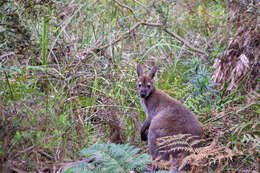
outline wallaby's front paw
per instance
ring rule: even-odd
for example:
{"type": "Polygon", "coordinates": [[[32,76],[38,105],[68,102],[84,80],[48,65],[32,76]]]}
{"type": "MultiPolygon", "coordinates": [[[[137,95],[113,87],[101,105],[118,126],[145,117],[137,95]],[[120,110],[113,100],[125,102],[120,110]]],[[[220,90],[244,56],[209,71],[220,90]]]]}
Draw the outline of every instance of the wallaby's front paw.
{"type": "Polygon", "coordinates": [[[144,131],[141,131],[141,140],[143,141],[147,141],[147,135],[146,131],[142,132],[144,131]]]}

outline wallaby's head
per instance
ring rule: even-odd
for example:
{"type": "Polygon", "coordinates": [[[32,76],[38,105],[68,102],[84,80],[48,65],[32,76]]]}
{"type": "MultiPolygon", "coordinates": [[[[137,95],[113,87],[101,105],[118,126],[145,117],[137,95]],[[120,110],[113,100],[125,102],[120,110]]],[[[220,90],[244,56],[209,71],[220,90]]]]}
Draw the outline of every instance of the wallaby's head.
{"type": "Polygon", "coordinates": [[[141,98],[146,98],[151,95],[151,93],[155,90],[154,81],[154,77],[156,72],[158,68],[155,65],[152,69],[148,74],[144,74],[141,65],[138,65],[137,67],[138,81],[137,86],[139,94],[141,98]]]}

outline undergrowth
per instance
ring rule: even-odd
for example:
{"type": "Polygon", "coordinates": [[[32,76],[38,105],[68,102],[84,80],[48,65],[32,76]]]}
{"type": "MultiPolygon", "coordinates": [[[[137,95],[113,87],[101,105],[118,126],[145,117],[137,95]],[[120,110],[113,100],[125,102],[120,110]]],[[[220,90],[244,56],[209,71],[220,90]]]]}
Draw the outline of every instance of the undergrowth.
{"type": "MultiPolygon", "coordinates": [[[[181,134],[179,135],[162,137],[157,140],[157,144],[160,150],[160,152],[165,153],[177,152],[181,151],[187,153],[187,155],[183,157],[180,161],[177,161],[175,166],[180,170],[186,165],[189,164],[192,172],[207,172],[209,166],[216,165],[218,166],[213,169],[217,172],[227,165],[228,161],[232,160],[233,154],[231,149],[226,146],[223,146],[217,143],[219,135],[215,136],[212,142],[208,146],[203,146],[203,142],[205,144],[205,140],[197,136],[193,136],[190,134],[181,134]],[[223,167],[223,163],[225,163],[224,165],[223,167]]],[[[158,164],[162,164],[170,169],[170,162],[160,161],[162,162],[158,164]]]]}
{"type": "Polygon", "coordinates": [[[91,172],[110,173],[112,172],[117,173],[128,173],[133,170],[140,172],[146,170],[147,164],[151,161],[148,154],[144,153],[139,153],[140,149],[134,147],[129,145],[103,144],[95,144],[81,151],[81,155],[90,158],[89,162],[85,161],[79,164],[77,162],[75,165],[68,168],[63,173],[91,172]]]}
{"type": "Polygon", "coordinates": [[[205,129],[205,138],[213,139],[219,130],[225,134],[219,140],[219,144],[229,147],[233,152],[238,161],[225,166],[225,169],[237,170],[248,163],[254,169],[259,153],[259,93],[243,93],[241,87],[227,95],[224,90],[219,90],[211,80],[212,71],[211,66],[215,58],[223,53],[226,44],[225,39],[233,33],[229,28],[226,2],[218,1],[207,2],[203,0],[178,2],[166,1],[95,1],[82,0],[70,1],[19,1],[11,0],[0,2],[0,139],[0,156],[1,168],[4,172],[11,171],[39,171],[60,172],[66,164],[81,158],[80,151],[97,143],[117,143],[124,144],[128,143],[144,149],[147,144],[140,142],[139,134],[141,125],[145,118],[145,114],[139,102],[139,98],[136,89],[136,65],[140,63],[150,67],[154,65],[159,66],[159,71],[155,81],[156,86],[182,102],[197,115],[205,129]]]}

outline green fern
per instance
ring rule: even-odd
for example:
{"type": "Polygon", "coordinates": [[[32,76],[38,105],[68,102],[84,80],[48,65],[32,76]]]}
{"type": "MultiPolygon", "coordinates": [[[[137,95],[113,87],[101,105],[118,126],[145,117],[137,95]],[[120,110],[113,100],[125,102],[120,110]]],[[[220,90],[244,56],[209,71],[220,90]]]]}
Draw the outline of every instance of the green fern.
{"type": "Polygon", "coordinates": [[[75,165],[64,171],[66,173],[78,172],[95,173],[112,173],[110,172],[117,173],[128,173],[132,170],[142,171],[147,168],[146,167],[147,165],[150,161],[149,155],[145,153],[141,154],[139,154],[140,149],[135,147],[128,144],[121,145],[117,144],[95,144],[83,150],[82,149],[81,154],[90,158],[92,158],[95,160],[91,163],[83,163],[75,165]]]}

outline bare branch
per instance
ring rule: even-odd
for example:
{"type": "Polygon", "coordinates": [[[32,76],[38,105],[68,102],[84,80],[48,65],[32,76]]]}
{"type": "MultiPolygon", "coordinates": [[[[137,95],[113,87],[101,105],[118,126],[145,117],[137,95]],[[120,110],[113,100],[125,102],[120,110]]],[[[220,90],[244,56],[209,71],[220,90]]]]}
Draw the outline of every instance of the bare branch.
{"type": "Polygon", "coordinates": [[[116,39],[112,41],[112,42],[105,45],[99,48],[101,49],[105,49],[112,45],[116,44],[118,42],[123,38],[127,37],[129,33],[130,34],[132,32],[142,24],[145,22],[142,21],[137,23],[126,32],[124,33],[116,39]]]}
{"type": "Polygon", "coordinates": [[[146,22],[141,23],[144,25],[156,27],[162,27],[164,25],[161,23],[154,23],[146,22]]]}
{"type": "MultiPolygon", "coordinates": [[[[181,42],[186,46],[190,48],[194,51],[201,54],[206,55],[206,53],[205,52],[201,50],[196,48],[187,41],[178,35],[170,31],[169,29],[165,28],[164,27],[164,31],[181,42]]],[[[144,25],[156,27],[160,27],[164,26],[163,24],[159,23],[151,23],[143,22],[142,24],[144,25]]]]}
{"type": "Polygon", "coordinates": [[[136,0],[133,1],[135,2],[141,6],[146,10],[149,15],[151,15],[154,19],[158,19],[157,18],[155,14],[153,14],[152,10],[151,10],[144,5],[140,2],[136,0]]]}
{"type": "MultiPolygon", "coordinates": [[[[163,27],[165,26],[161,23],[152,23],[144,21],[140,21],[133,26],[126,32],[122,34],[117,38],[111,42],[106,44],[103,46],[99,47],[99,46],[91,48],[86,51],[80,52],[84,54],[83,55],[87,56],[93,53],[96,53],[108,48],[108,47],[113,45],[117,43],[123,39],[124,38],[128,37],[131,32],[132,32],[141,25],[143,25],[155,27],[163,27]]],[[[207,55],[206,54],[205,52],[201,50],[196,48],[187,41],[178,35],[170,31],[170,30],[166,28],[162,29],[167,33],[181,42],[186,46],[193,50],[195,52],[199,53],[203,55],[207,55]]],[[[205,57],[204,59],[207,61],[208,61],[205,57]]]]}
{"type": "MultiPolygon", "coordinates": [[[[169,29],[165,28],[164,27],[164,31],[173,37],[180,41],[186,46],[192,49],[196,52],[201,54],[205,55],[207,54],[203,51],[196,48],[187,41],[178,35],[170,31],[169,29]]],[[[134,0],[134,2],[138,3],[140,5],[145,9],[146,9],[147,13],[151,15],[152,17],[156,19],[156,15],[152,13],[153,12],[144,5],[137,0],[134,0]]],[[[163,26],[163,24],[153,25],[148,24],[150,23],[142,23],[145,25],[159,27],[163,26]]]]}
{"type": "Polygon", "coordinates": [[[54,157],[47,153],[41,150],[38,150],[38,152],[47,158],[51,160],[55,160],[55,157],[54,157]]]}
{"type": "Polygon", "coordinates": [[[178,35],[170,31],[169,29],[165,28],[164,31],[173,37],[180,41],[185,45],[190,48],[194,51],[201,54],[206,55],[206,53],[205,52],[201,50],[196,48],[187,41],[178,35]]]}
{"type": "Polygon", "coordinates": [[[29,173],[27,172],[22,170],[14,167],[11,167],[10,169],[18,173],[29,173]]]}
{"type": "Polygon", "coordinates": [[[131,12],[136,20],[139,21],[136,16],[132,8],[131,8],[126,5],[121,3],[117,0],[114,0],[120,7],[125,8],[131,12]]]}
{"type": "Polygon", "coordinates": [[[7,53],[3,55],[0,56],[0,59],[11,55],[14,55],[14,52],[11,52],[7,53]]]}
{"type": "Polygon", "coordinates": [[[100,51],[105,49],[117,43],[123,38],[125,38],[132,32],[142,24],[145,22],[143,21],[137,23],[126,32],[122,34],[118,38],[107,44],[103,46],[99,47],[90,48],[89,50],[81,52],[83,55],[87,56],[93,53],[93,52],[95,53],[100,52],[100,51]]]}

